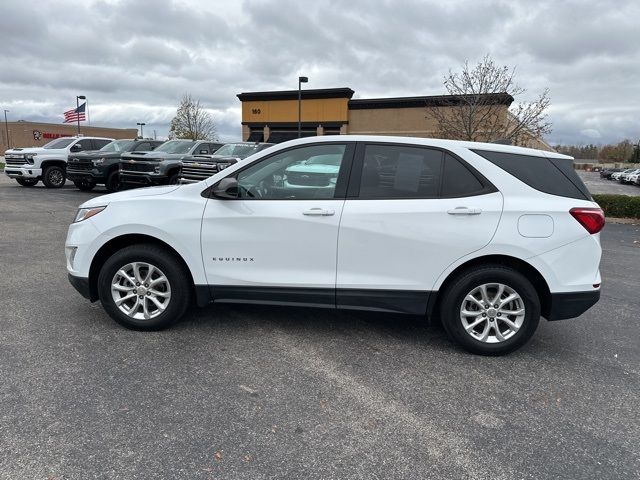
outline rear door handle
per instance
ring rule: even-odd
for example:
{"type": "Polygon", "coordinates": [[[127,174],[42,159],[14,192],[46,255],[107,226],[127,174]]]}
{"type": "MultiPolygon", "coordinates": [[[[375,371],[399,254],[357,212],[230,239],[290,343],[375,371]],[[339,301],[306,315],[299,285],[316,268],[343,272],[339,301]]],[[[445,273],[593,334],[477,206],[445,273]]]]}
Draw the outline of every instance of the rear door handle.
{"type": "Polygon", "coordinates": [[[482,210],[482,209],[478,208],[462,207],[456,207],[456,208],[448,210],[447,213],[451,215],[477,215],[481,214],[482,210]]]}
{"type": "Polygon", "coordinates": [[[335,214],[335,212],[336,211],[327,209],[321,208],[313,208],[303,211],[303,214],[309,216],[331,216],[335,214]]]}

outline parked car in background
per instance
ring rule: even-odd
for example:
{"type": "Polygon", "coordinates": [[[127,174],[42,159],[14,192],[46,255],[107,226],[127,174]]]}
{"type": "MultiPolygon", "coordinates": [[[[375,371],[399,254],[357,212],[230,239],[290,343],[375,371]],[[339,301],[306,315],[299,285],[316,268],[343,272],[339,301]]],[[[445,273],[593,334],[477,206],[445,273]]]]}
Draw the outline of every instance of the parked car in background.
{"type": "Polygon", "coordinates": [[[604,215],[573,168],[572,158],[557,153],[496,144],[429,139],[353,135],[298,139],[276,145],[230,166],[202,182],[187,185],[131,190],[94,198],[81,205],[68,232],[65,248],[70,283],[87,299],[100,301],[106,312],[119,324],[137,330],[159,330],[176,322],[193,303],[228,302],[280,304],[404,313],[439,319],[452,339],[471,352],[488,355],[504,354],[521,347],[533,335],[541,317],[554,321],[579,316],[597,302],[600,296],[600,231],[604,225],[604,215]],[[309,165],[328,165],[309,161],[327,156],[333,169],[322,171],[322,182],[292,183],[286,177],[299,164],[312,174],[317,173],[309,165]]]}
{"type": "Polygon", "coordinates": [[[97,150],[114,140],[110,138],[76,136],[60,138],[53,140],[42,147],[20,148],[10,149],[5,152],[5,174],[14,179],[21,185],[26,187],[35,186],[41,179],[46,188],[60,188],[64,186],[66,179],[67,160],[69,155],[85,151],[97,150]]]}
{"type": "Polygon", "coordinates": [[[632,170],[621,173],[618,179],[619,183],[625,184],[632,183],[629,179],[630,176],[634,174],[640,173],[640,169],[632,169],[632,170]]]}
{"type": "Polygon", "coordinates": [[[627,183],[636,185],[640,185],[640,171],[638,171],[635,173],[628,174],[627,179],[627,183]]]}
{"type": "Polygon", "coordinates": [[[619,168],[610,168],[608,169],[603,169],[600,173],[600,177],[608,179],[611,179],[611,174],[619,172],[623,170],[619,168]]]}
{"type": "Polygon", "coordinates": [[[108,192],[115,192],[120,188],[119,167],[121,156],[124,152],[151,151],[165,142],[151,139],[137,139],[135,140],[116,140],[109,143],[99,150],[79,153],[70,155],[67,164],[67,178],[72,181],[81,190],[86,191],[91,190],[98,184],[104,184],[108,192]]]}
{"type": "Polygon", "coordinates": [[[179,183],[194,183],[203,180],[237,162],[269,147],[275,144],[269,143],[238,142],[234,143],[225,144],[212,155],[196,155],[182,158],[179,183]]]}
{"type": "Polygon", "coordinates": [[[611,180],[620,181],[620,178],[623,174],[630,173],[635,169],[624,169],[626,170],[621,170],[617,172],[612,173],[611,177],[610,178],[611,180]]]}
{"type": "Polygon", "coordinates": [[[210,155],[217,151],[223,144],[217,142],[185,140],[171,140],[166,142],[152,151],[145,151],[129,152],[122,155],[119,172],[121,184],[125,186],[141,186],[171,184],[178,184],[182,158],[195,155],[210,155]]]}

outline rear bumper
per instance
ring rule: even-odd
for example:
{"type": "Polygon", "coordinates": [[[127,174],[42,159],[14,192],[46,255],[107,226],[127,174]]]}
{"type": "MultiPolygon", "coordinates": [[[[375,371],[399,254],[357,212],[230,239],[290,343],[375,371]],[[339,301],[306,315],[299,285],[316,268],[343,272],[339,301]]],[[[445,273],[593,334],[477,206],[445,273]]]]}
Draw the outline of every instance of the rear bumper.
{"type": "Polygon", "coordinates": [[[559,293],[552,293],[549,311],[545,316],[549,321],[560,320],[578,317],[600,300],[600,290],[593,290],[593,291],[559,293]]]}

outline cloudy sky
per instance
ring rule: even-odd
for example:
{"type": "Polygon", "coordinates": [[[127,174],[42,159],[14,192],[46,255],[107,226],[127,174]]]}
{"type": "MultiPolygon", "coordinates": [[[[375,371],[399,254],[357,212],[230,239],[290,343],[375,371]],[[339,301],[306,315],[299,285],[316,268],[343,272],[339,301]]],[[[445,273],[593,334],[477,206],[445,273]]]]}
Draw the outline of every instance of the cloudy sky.
{"type": "Polygon", "coordinates": [[[350,87],[356,91],[354,98],[443,94],[442,78],[449,68],[457,69],[467,58],[472,64],[489,53],[498,63],[516,67],[518,82],[531,96],[549,86],[552,102],[550,117],[554,127],[547,139],[552,143],[601,143],[640,138],[640,0],[598,1],[500,1],[462,0],[414,1],[206,0],[123,0],[119,1],[65,0],[1,0],[0,5],[0,103],[12,120],[62,122],[62,112],[75,106],[75,95],[88,96],[92,125],[135,127],[136,122],[146,122],[145,133],[155,130],[159,136],[165,135],[181,94],[189,92],[213,112],[222,140],[235,140],[240,138],[240,103],[235,95],[240,92],[297,88],[297,76],[309,76],[308,88],[350,87]]]}

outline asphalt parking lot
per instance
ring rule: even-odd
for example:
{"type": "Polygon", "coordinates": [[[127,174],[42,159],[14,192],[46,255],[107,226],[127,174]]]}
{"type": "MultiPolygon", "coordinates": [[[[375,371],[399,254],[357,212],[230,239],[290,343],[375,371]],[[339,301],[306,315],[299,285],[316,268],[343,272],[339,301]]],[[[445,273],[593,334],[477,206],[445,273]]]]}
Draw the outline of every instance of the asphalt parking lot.
{"type": "Polygon", "coordinates": [[[116,325],[97,304],[89,304],[67,282],[63,247],[67,227],[80,203],[98,193],[82,193],[68,186],[60,190],[21,187],[1,174],[0,185],[0,479],[130,479],[165,478],[222,479],[314,478],[325,479],[625,479],[640,478],[640,314],[640,225],[607,225],[603,233],[603,294],[600,302],[579,319],[550,323],[543,320],[533,340],[520,351],[502,358],[473,357],[454,347],[438,325],[426,326],[419,318],[376,314],[225,305],[190,311],[185,321],[167,331],[154,333],[131,332],[116,325]]]}
{"type": "Polygon", "coordinates": [[[594,172],[578,171],[578,173],[592,194],[618,194],[634,196],[640,195],[640,187],[633,185],[624,185],[616,181],[608,180],[601,177],[600,176],[599,172],[594,172]]]}

